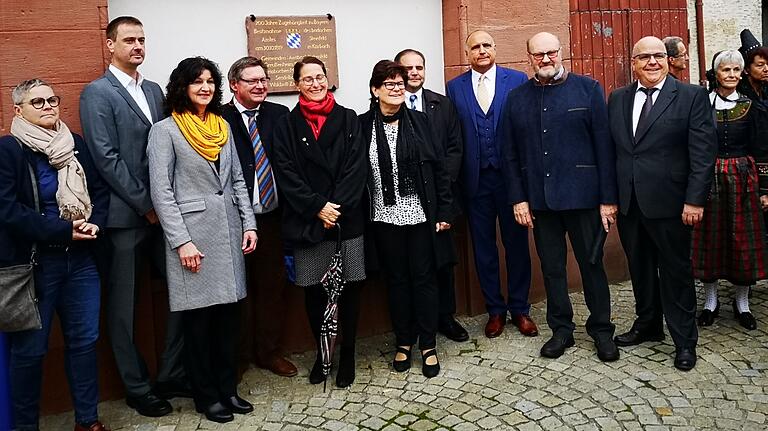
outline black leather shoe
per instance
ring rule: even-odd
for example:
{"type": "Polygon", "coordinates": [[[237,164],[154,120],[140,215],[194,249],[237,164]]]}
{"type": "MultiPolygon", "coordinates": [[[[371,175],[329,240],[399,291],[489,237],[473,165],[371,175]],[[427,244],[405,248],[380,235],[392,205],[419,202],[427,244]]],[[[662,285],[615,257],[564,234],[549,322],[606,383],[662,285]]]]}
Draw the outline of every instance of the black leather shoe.
{"type": "Polygon", "coordinates": [[[440,369],[439,361],[432,365],[427,365],[427,358],[434,356],[437,360],[436,348],[435,350],[434,348],[422,353],[422,372],[425,377],[430,378],[436,377],[439,373],[440,369]]]}
{"type": "Polygon", "coordinates": [[[452,341],[461,342],[467,341],[469,338],[468,332],[462,326],[459,322],[457,322],[452,316],[445,319],[441,322],[439,326],[438,331],[452,341]]]}
{"type": "Polygon", "coordinates": [[[148,391],[145,395],[137,397],[127,397],[126,402],[128,406],[136,410],[140,415],[150,417],[160,417],[169,414],[173,410],[169,402],[158,397],[152,392],[152,391],[148,391]]]}
{"type": "Polygon", "coordinates": [[[309,382],[312,384],[318,384],[322,383],[326,380],[326,376],[323,374],[322,367],[322,362],[320,358],[317,358],[313,366],[309,375],[309,382]]]}
{"type": "Polygon", "coordinates": [[[567,348],[574,346],[575,342],[572,335],[565,335],[555,334],[544,344],[540,350],[541,356],[549,358],[558,358],[562,356],[567,348]]]}
{"type": "Polygon", "coordinates": [[[403,372],[407,370],[411,367],[411,354],[413,348],[409,349],[399,346],[396,349],[396,357],[397,353],[401,353],[405,355],[407,359],[401,360],[393,359],[393,368],[398,372],[403,372]]]}
{"type": "Polygon", "coordinates": [[[612,362],[618,360],[620,356],[620,353],[614,341],[610,338],[605,338],[603,339],[596,339],[594,343],[597,351],[597,355],[600,360],[604,362],[612,362]]]}
{"type": "Polygon", "coordinates": [[[336,386],[339,388],[345,388],[349,386],[354,382],[355,378],[355,366],[354,355],[350,358],[342,356],[339,363],[339,367],[336,376],[336,386]]]}
{"type": "Polygon", "coordinates": [[[756,329],[756,321],[754,317],[751,312],[739,312],[736,305],[736,301],[734,300],[732,305],[734,313],[734,317],[738,320],[739,324],[746,329],[751,330],[756,329]]]}
{"type": "Polygon", "coordinates": [[[640,344],[647,341],[663,341],[665,337],[664,333],[654,333],[642,331],[632,328],[627,332],[614,337],[614,341],[617,346],[631,346],[640,344]]]}
{"type": "Polygon", "coordinates": [[[188,382],[184,381],[173,380],[165,382],[157,381],[153,388],[153,392],[158,397],[166,400],[178,397],[185,398],[192,398],[193,396],[191,388],[188,382]]]}
{"type": "Polygon", "coordinates": [[[203,410],[205,417],[212,422],[223,423],[229,422],[234,420],[234,416],[231,410],[225,406],[221,402],[217,402],[210,405],[203,410]]]}
{"type": "Polygon", "coordinates": [[[695,348],[681,348],[677,349],[674,361],[674,367],[682,371],[688,371],[694,368],[696,364],[697,358],[695,348]]]}
{"type": "Polygon", "coordinates": [[[720,304],[718,300],[714,311],[709,310],[705,308],[701,312],[697,320],[699,326],[706,327],[710,326],[714,323],[714,319],[719,316],[720,304]]]}
{"type": "Polygon", "coordinates": [[[232,413],[241,414],[246,414],[251,412],[254,410],[253,405],[236,394],[226,399],[222,400],[221,404],[225,407],[229,409],[232,413]]]}

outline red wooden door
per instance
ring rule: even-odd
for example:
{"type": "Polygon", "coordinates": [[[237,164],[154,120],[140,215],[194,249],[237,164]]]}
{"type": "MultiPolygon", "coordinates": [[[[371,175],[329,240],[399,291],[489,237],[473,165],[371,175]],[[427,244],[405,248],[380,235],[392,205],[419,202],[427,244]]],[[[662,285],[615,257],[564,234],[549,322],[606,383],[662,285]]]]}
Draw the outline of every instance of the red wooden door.
{"type": "MultiPolygon", "coordinates": [[[[631,81],[631,50],[634,43],[642,37],[651,35],[661,38],[668,36],[681,36],[687,47],[689,36],[687,22],[686,0],[569,0],[572,67],[574,72],[590,76],[602,83],[607,96],[613,89],[626,85],[631,81]]],[[[689,78],[685,69],[685,79],[689,78]]]]}

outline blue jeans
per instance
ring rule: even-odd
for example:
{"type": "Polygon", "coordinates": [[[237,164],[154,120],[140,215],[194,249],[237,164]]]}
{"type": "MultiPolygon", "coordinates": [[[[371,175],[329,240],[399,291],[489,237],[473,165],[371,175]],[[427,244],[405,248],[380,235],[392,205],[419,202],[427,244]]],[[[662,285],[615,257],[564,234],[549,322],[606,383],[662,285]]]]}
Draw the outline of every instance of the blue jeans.
{"type": "Polygon", "coordinates": [[[86,246],[78,244],[68,249],[41,249],[38,255],[38,265],[35,272],[35,283],[43,329],[23,331],[9,334],[11,348],[10,367],[11,394],[15,419],[15,430],[22,431],[38,429],[39,407],[42,379],[42,363],[48,348],[48,340],[54,313],[58,314],[65,342],[65,369],[74,406],[76,423],[87,424],[98,420],[97,357],[95,347],[99,332],[100,282],[95,263],[90,252],[86,246]]]}

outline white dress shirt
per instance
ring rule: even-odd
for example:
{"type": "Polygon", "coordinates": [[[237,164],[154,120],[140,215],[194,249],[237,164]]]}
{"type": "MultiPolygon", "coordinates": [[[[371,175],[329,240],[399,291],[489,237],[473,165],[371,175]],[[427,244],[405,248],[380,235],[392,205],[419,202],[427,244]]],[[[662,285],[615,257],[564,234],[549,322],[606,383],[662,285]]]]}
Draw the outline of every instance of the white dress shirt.
{"type": "MultiPolygon", "coordinates": [[[[274,186],[274,200],[272,204],[269,208],[264,208],[260,201],[260,197],[257,173],[254,171],[254,187],[252,203],[254,214],[265,214],[270,212],[278,207],[277,185],[274,176],[274,170],[272,178],[274,186]]],[[[236,98],[233,98],[233,103],[240,114],[245,126],[245,130],[249,133],[248,125],[250,117],[244,113],[248,109],[238,102],[236,98]]],[[[258,118],[259,112],[258,107],[256,108],[256,114],[253,118],[258,118]]],[[[253,155],[255,161],[255,153],[253,155]]]]}
{"type": "Polygon", "coordinates": [[[110,64],[109,69],[116,77],[136,103],[149,121],[153,123],[157,120],[152,117],[151,111],[147,100],[142,88],[144,77],[137,70],[138,81],[113,65],[110,64]]]}
{"type": "MultiPolygon", "coordinates": [[[[639,119],[642,109],[647,97],[645,93],[639,90],[646,87],[641,84],[638,80],[638,86],[635,93],[632,116],[633,135],[636,131],[639,119]]],[[[667,78],[666,77],[661,81],[653,87],[659,89],[653,93],[652,96],[654,104],[655,104],[663,86],[667,78]]]]}
{"type": "Polygon", "coordinates": [[[420,88],[416,93],[412,93],[405,90],[405,100],[407,108],[411,109],[411,96],[415,95],[417,97],[414,101],[415,105],[415,109],[420,112],[423,112],[423,88],[420,88]]]}
{"type": "Polygon", "coordinates": [[[711,105],[713,103],[716,110],[728,110],[733,108],[736,106],[736,102],[741,96],[736,90],[725,98],[729,101],[724,101],[722,97],[718,97],[716,92],[712,91],[709,95],[711,105]]]}
{"type": "Polygon", "coordinates": [[[471,70],[472,87],[476,100],[477,98],[477,89],[479,81],[481,76],[483,76],[483,83],[485,84],[488,94],[489,98],[489,102],[493,102],[495,91],[496,73],[497,69],[495,63],[485,74],[481,74],[473,69],[471,70]]]}

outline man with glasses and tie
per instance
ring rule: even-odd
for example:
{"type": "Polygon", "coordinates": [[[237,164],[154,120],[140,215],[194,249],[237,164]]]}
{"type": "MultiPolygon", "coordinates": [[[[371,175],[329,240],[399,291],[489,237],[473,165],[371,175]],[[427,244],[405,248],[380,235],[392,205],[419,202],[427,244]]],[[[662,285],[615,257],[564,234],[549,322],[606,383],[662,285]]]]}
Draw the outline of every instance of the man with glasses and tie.
{"type": "Polygon", "coordinates": [[[283,356],[281,345],[288,282],[284,265],[285,246],[281,238],[281,211],[279,207],[278,190],[272,172],[269,156],[271,148],[273,129],[278,119],[289,112],[287,107],[267,101],[269,80],[267,66],[260,58],[244,57],[233,63],[228,73],[229,86],[234,96],[232,100],[222,107],[222,115],[230,125],[258,226],[258,246],[255,252],[246,257],[250,290],[249,300],[254,331],[253,352],[255,364],[280,376],[291,377],[297,374],[297,368],[283,356]]]}
{"type": "MultiPolygon", "coordinates": [[[[405,49],[396,55],[394,61],[405,67],[408,73],[405,92],[405,101],[408,108],[425,113],[432,128],[435,142],[440,144],[444,165],[451,179],[451,189],[453,196],[452,214],[454,219],[462,213],[459,198],[460,193],[457,182],[461,166],[463,148],[460,125],[455,108],[447,97],[423,87],[425,80],[425,59],[422,53],[413,49],[405,49]]],[[[454,266],[457,262],[455,246],[452,230],[445,230],[437,234],[449,237],[445,244],[450,244],[453,260],[437,269],[439,306],[438,331],[453,341],[461,342],[469,340],[469,334],[454,317],[456,310],[454,266]]]]}
{"type": "Polygon", "coordinates": [[[617,212],[615,149],[611,145],[605,96],[599,83],[593,79],[567,71],[562,63],[562,45],[554,34],[543,32],[535,35],[527,41],[529,60],[535,75],[528,82],[511,91],[507,99],[500,128],[504,169],[509,189],[509,203],[519,224],[532,229],[541,266],[547,297],[547,322],[552,331],[552,336],[539,351],[543,357],[558,358],[574,343],[573,309],[569,298],[566,268],[567,254],[566,233],[579,267],[585,300],[590,312],[586,325],[587,332],[593,338],[598,358],[603,361],[616,361],[620,354],[613,340],[615,326],[611,321],[610,292],[602,260],[603,233],[609,231],[617,212]]]}
{"type": "Polygon", "coordinates": [[[669,76],[675,79],[682,80],[684,71],[687,69],[689,57],[687,50],[683,42],[683,39],[677,36],[669,36],[662,39],[665,46],[669,65],[669,76]]]}
{"type": "Polygon", "coordinates": [[[485,328],[485,335],[489,338],[498,337],[503,331],[508,312],[522,334],[528,336],[538,336],[537,326],[529,316],[528,292],[530,288],[531,270],[527,229],[517,224],[507,201],[507,188],[501,169],[500,140],[497,135],[497,128],[507,94],[514,88],[526,82],[528,78],[524,73],[495,65],[496,46],[492,37],[486,31],[478,30],[469,34],[465,44],[465,51],[472,69],[448,82],[447,93],[457,110],[463,131],[464,153],[460,180],[471,233],[476,270],[484,297],[489,318],[485,328]],[[504,246],[507,280],[507,301],[502,297],[496,230],[497,220],[500,227],[502,242],[504,246]]]}
{"type": "Polygon", "coordinates": [[[696,323],[696,298],[690,256],[692,226],[701,220],[713,177],[717,145],[716,129],[706,89],[667,78],[669,68],[666,48],[660,39],[650,36],[639,40],[633,47],[631,65],[638,81],[614,91],[608,101],[610,132],[616,149],[619,202],[618,231],[628,261],[635,300],[636,319],[628,332],[614,337],[618,346],[632,346],[648,341],[661,341],[664,337],[664,318],[676,348],[674,367],[684,371],[692,369],[696,363],[697,328],[696,323]]]}

